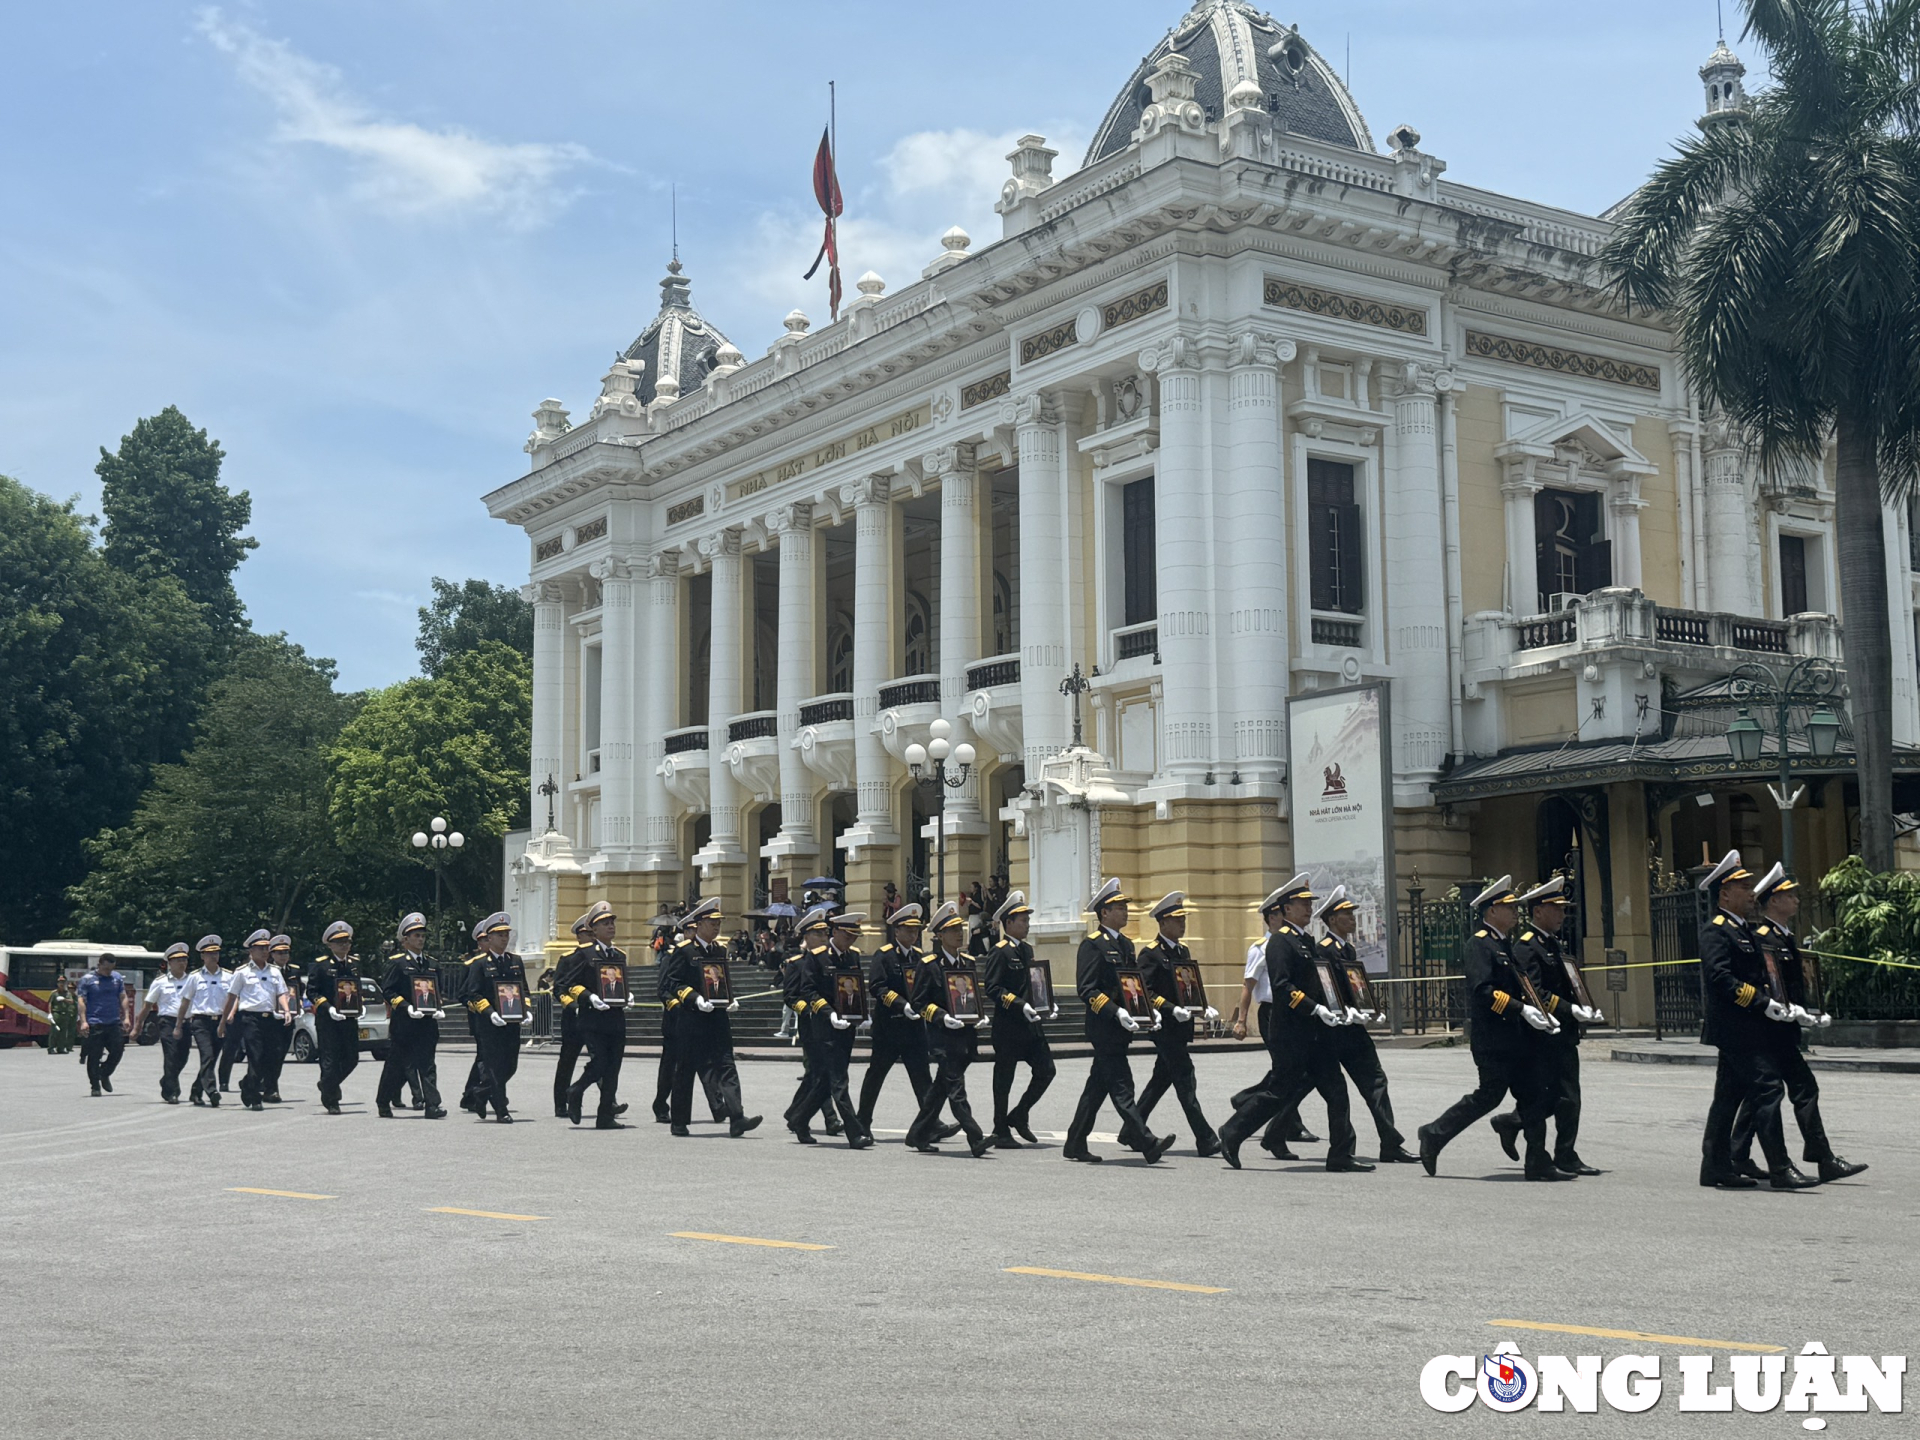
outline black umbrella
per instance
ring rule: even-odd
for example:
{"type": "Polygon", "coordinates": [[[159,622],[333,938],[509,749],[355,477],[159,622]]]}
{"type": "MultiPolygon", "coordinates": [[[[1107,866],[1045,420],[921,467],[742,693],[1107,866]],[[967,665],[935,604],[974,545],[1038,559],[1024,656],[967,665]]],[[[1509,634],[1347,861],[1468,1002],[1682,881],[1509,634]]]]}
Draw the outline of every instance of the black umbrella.
{"type": "Polygon", "coordinates": [[[803,882],[803,890],[824,889],[841,890],[845,888],[843,881],[833,877],[816,877],[803,882]]]}

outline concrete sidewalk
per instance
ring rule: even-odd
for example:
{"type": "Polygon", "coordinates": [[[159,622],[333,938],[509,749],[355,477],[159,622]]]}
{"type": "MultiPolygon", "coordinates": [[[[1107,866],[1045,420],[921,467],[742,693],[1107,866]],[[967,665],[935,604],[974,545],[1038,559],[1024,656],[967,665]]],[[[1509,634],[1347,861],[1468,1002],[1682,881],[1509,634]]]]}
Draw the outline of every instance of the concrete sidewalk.
{"type": "MultiPolygon", "coordinates": [[[[1851,1072],[1920,1073],[1920,1048],[1911,1047],[1871,1050],[1815,1046],[1806,1051],[1810,1068],[1818,1071],[1851,1072]]],[[[1669,1040],[1643,1043],[1619,1044],[1609,1047],[1609,1059],[1624,1063],[1711,1066],[1717,1063],[1718,1050],[1695,1041],[1669,1040]]]]}

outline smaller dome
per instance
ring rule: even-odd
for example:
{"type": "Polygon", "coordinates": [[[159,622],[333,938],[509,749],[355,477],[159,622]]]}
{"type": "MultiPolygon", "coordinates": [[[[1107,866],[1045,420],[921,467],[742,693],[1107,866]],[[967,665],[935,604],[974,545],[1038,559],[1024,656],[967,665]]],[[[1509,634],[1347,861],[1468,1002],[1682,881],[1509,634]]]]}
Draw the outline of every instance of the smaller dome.
{"type": "Polygon", "coordinates": [[[719,363],[719,350],[729,342],[691,306],[690,285],[677,258],[668,265],[668,273],[661,282],[661,308],[656,317],[624,353],[626,360],[643,362],[636,393],[642,405],[653,403],[656,398],[671,399],[696,392],[719,363]]]}

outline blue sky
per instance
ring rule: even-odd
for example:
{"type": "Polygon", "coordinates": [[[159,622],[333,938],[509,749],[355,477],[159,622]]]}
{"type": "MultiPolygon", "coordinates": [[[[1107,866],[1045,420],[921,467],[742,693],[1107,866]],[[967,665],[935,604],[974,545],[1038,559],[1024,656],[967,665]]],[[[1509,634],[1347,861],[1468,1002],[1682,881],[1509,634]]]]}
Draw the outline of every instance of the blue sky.
{"type": "MultiPolygon", "coordinates": [[[[870,267],[896,287],[916,277],[952,223],[986,243],[1010,140],[1030,130],[1050,137],[1067,172],[1135,63],[1185,10],[1183,0],[968,4],[607,0],[258,0],[211,7],[160,0],[106,0],[88,5],[13,6],[6,22],[11,78],[0,91],[0,472],[96,507],[95,460],[140,417],[173,402],[225,445],[228,483],[252,491],[258,549],[237,577],[254,622],[338,659],[345,686],[385,685],[415,671],[415,614],[433,575],[524,580],[524,539],[486,516],[478,497],[522,473],[531,409],[549,394],[584,414],[610,357],[653,316],[669,243],[668,186],[679,185],[681,250],[699,308],[753,358],[795,304],[824,320],[824,284],[799,281],[819,240],[807,175],[831,77],[838,80],[848,282],[870,267]]],[[[1338,65],[1351,45],[1351,85],[1376,137],[1408,121],[1458,181],[1593,213],[1629,192],[1703,106],[1697,69],[1715,42],[1713,0],[1447,0],[1308,0],[1274,9],[1338,65]]]]}

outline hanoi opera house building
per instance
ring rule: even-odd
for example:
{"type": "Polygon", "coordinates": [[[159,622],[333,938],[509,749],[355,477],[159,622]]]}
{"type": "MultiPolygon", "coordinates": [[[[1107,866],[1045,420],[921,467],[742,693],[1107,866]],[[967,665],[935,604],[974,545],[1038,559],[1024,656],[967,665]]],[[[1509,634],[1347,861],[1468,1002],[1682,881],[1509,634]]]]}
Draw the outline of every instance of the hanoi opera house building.
{"type": "MultiPolygon", "coordinates": [[[[951,230],[910,284],[865,275],[837,323],[816,329],[796,310],[766,355],[749,362],[695,309],[688,278],[670,265],[659,313],[611,367],[586,418],[541,404],[526,474],[485,497],[491,513],[528,534],[535,619],[532,836],[510,837],[508,892],[524,948],[536,948],[597,897],[638,921],[698,890],[737,912],[824,870],[845,877],[852,907],[877,914],[883,883],[931,884],[940,825],[949,895],[995,872],[1030,892],[1042,953],[1069,954],[1096,871],[1148,899],[1181,888],[1198,908],[1189,936],[1216,984],[1236,984],[1258,896],[1321,857],[1290,854],[1287,697],[1377,681],[1388,686],[1394,873],[1437,892],[1482,876],[1580,866],[1587,938],[1650,959],[1652,895],[1709,847],[1777,856],[1782,816],[1765,789],[1776,764],[1733,765],[1722,713],[1688,707],[1741,663],[1841,656],[1829,475],[1762,476],[1735,430],[1692,395],[1660,317],[1623,312],[1597,273],[1608,222],[1455,183],[1407,125],[1377,141],[1335,72],[1300,35],[1238,0],[1201,0],[1129,77],[1072,175],[1037,135],[1014,149],[991,244],[951,230]],[[957,788],[917,784],[902,758],[942,718],[979,758],[957,788]],[[1087,749],[1072,751],[1076,703],[1061,687],[1076,667],[1093,678],[1079,704],[1087,749]]],[[[1900,774],[1919,735],[1909,514],[1888,512],[1900,774]]],[[[1817,873],[1848,849],[1852,756],[1844,743],[1793,816],[1801,873],[1817,873]]],[[[1722,45],[1703,68],[1709,125],[1744,108],[1740,62],[1722,45]]]]}

